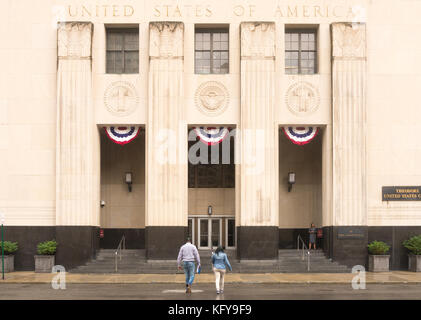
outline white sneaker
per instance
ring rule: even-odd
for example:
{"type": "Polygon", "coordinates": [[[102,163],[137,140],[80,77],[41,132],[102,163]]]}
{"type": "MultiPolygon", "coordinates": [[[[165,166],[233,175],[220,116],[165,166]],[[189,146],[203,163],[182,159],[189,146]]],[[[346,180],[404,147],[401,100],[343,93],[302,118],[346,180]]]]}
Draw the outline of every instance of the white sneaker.
{"type": "Polygon", "coordinates": [[[219,294],[221,292],[218,290],[216,290],[216,293],[219,294]]]}

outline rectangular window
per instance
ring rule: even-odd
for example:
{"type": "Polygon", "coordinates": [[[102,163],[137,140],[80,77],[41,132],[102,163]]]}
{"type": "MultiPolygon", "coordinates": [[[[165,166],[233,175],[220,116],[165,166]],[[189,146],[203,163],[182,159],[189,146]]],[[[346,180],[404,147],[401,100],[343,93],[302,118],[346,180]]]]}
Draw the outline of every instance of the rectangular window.
{"type": "Polygon", "coordinates": [[[285,74],[313,74],[317,72],[317,51],[316,30],[305,30],[291,29],[285,31],[285,74]]]}
{"type": "Polygon", "coordinates": [[[138,29],[107,29],[106,36],[107,34],[106,43],[106,73],[115,74],[128,74],[139,73],[139,33],[138,29]]]}
{"type": "Polygon", "coordinates": [[[224,74],[229,72],[229,34],[228,29],[204,29],[196,28],[195,35],[195,74],[224,74]]]}
{"type": "MultiPolygon", "coordinates": [[[[188,188],[235,188],[235,174],[234,151],[234,138],[231,136],[230,147],[230,164],[224,164],[222,154],[222,143],[212,146],[208,146],[208,159],[207,163],[203,163],[193,164],[188,160],[188,188]],[[211,151],[216,148],[219,150],[217,153],[216,150],[211,151]],[[212,160],[212,154],[215,159],[212,160]],[[214,155],[217,154],[217,157],[214,155]]],[[[197,143],[197,141],[188,141],[189,151],[193,144],[197,143]]],[[[195,155],[199,156],[199,152],[195,155]]]]}

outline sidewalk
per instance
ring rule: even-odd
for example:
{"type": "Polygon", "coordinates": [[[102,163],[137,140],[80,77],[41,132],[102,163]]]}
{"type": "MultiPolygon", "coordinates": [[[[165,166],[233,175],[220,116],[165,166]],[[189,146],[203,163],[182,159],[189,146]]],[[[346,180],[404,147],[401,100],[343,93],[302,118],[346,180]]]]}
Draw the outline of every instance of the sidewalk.
{"type": "MultiPolygon", "coordinates": [[[[261,274],[227,273],[225,280],[226,283],[263,283],[296,284],[307,284],[309,283],[320,284],[324,283],[329,284],[351,283],[356,274],[348,273],[344,274],[334,273],[317,273],[301,274],[281,273],[261,274]]],[[[82,274],[66,273],[66,283],[89,284],[130,284],[143,283],[147,284],[156,283],[184,283],[186,277],[182,274],[82,274]]],[[[421,273],[398,271],[375,273],[366,272],[366,283],[374,283],[395,284],[400,283],[417,284],[421,284],[421,273]]],[[[14,272],[5,274],[5,280],[2,280],[0,275],[0,287],[2,283],[50,283],[53,278],[56,274],[46,274],[30,272],[14,272]]],[[[214,283],[214,274],[197,274],[195,278],[195,283],[214,283]]]]}

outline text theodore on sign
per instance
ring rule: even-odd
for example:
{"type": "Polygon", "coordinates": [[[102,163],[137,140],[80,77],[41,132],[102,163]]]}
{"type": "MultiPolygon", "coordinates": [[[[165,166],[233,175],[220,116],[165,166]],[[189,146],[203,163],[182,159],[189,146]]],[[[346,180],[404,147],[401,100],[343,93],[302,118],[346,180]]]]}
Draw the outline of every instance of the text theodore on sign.
{"type": "Polygon", "coordinates": [[[382,189],[382,201],[421,201],[421,186],[383,186],[382,189]]]}

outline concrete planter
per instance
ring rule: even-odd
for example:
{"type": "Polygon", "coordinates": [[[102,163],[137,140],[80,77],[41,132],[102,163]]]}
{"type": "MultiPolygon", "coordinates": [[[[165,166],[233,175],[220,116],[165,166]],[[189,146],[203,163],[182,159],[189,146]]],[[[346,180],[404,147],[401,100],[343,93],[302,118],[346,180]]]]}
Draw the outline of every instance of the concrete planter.
{"type": "Polygon", "coordinates": [[[34,256],[35,260],[35,272],[38,273],[50,273],[52,272],[52,268],[55,264],[55,255],[36,255],[34,256]]]}
{"type": "Polygon", "coordinates": [[[417,255],[409,254],[408,257],[409,258],[408,269],[410,271],[417,272],[421,272],[421,255],[417,255]]]}
{"type": "Polygon", "coordinates": [[[390,255],[369,255],[369,271],[374,272],[388,272],[389,270],[389,265],[390,255]]]}
{"type": "MultiPolygon", "coordinates": [[[[4,255],[4,272],[6,273],[10,272],[14,272],[14,255],[4,255]]],[[[0,274],[2,270],[1,252],[0,255],[0,274]]]]}

